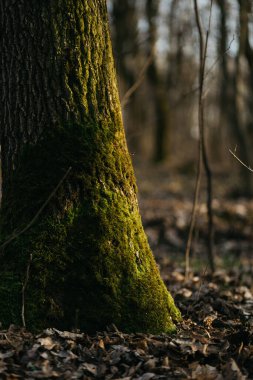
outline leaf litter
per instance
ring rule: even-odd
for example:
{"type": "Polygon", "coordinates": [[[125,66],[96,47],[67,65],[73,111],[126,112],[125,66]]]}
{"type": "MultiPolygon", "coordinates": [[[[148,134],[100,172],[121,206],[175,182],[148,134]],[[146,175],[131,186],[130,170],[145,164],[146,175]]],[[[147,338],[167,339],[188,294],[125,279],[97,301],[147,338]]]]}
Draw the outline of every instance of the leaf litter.
{"type": "MultiPolygon", "coordinates": [[[[101,379],[148,380],[171,379],[222,380],[236,380],[253,379],[253,269],[251,228],[253,217],[253,203],[242,200],[237,203],[233,200],[214,200],[214,214],[216,225],[216,249],[219,262],[218,269],[212,276],[205,268],[205,249],[206,232],[204,228],[206,213],[205,206],[200,207],[193,249],[193,254],[198,264],[193,270],[189,280],[185,279],[183,266],[184,248],[191,209],[191,203],[184,194],[174,194],[167,184],[158,195],[149,190],[141,191],[141,199],[140,206],[145,227],[164,280],[182,313],[183,321],[177,325],[177,332],[173,335],[155,335],[138,333],[126,334],[113,325],[92,336],[80,331],[60,331],[55,328],[49,328],[36,335],[22,328],[15,326],[0,330],[0,380],[37,379],[80,379],[84,380],[101,379]]],[[[156,185],[155,189],[162,188],[156,185]]]]}
{"type": "Polygon", "coordinates": [[[137,379],[141,380],[160,379],[195,379],[199,380],[226,379],[253,379],[253,296],[250,289],[246,285],[242,285],[238,271],[221,271],[212,276],[208,275],[201,277],[194,276],[189,281],[182,281],[183,274],[172,276],[169,286],[184,317],[183,322],[179,324],[175,335],[127,334],[120,331],[113,325],[108,327],[106,331],[100,332],[93,336],[77,331],[60,331],[54,328],[48,328],[37,336],[23,329],[11,325],[8,330],[0,330],[0,379],[7,379],[107,379],[137,379]]]}

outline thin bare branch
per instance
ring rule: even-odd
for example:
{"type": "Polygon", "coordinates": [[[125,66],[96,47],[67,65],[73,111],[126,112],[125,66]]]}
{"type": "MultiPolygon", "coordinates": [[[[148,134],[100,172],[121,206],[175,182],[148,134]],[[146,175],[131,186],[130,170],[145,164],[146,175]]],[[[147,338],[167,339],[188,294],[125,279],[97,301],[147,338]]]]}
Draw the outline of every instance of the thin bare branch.
{"type": "Polygon", "coordinates": [[[203,94],[205,75],[205,69],[206,63],[208,42],[211,22],[211,18],[213,1],[211,0],[208,27],[205,40],[204,39],[202,26],[199,13],[197,0],[194,0],[194,6],[195,16],[199,37],[199,60],[200,64],[199,75],[199,90],[198,113],[199,134],[198,155],[198,164],[195,188],[193,207],[192,211],[189,231],[185,255],[185,277],[188,278],[190,269],[190,253],[192,242],[192,238],[195,225],[201,179],[202,160],[203,162],[207,178],[207,185],[208,189],[207,196],[208,222],[208,251],[209,263],[212,271],[214,271],[213,250],[213,229],[212,206],[212,190],[211,173],[208,162],[204,134],[205,130],[204,111],[204,98],[203,94]]]}
{"type": "Polygon", "coordinates": [[[235,153],[236,152],[233,152],[230,148],[229,151],[237,161],[251,172],[253,172],[253,169],[248,165],[243,162],[235,153]]]}
{"type": "MultiPolygon", "coordinates": [[[[204,79],[206,83],[206,81],[213,70],[220,60],[224,58],[225,54],[231,49],[232,44],[235,40],[235,39],[234,35],[233,37],[229,43],[228,46],[223,55],[216,57],[216,58],[211,65],[207,71],[206,69],[205,77],[204,79]]],[[[174,104],[174,108],[175,107],[183,101],[184,99],[200,90],[200,89],[199,85],[198,85],[182,95],[178,101],[174,104]]]]}
{"type": "MultiPolygon", "coordinates": [[[[198,158],[197,171],[195,187],[194,195],[194,199],[192,208],[190,224],[185,253],[185,277],[186,281],[189,277],[190,269],[190,254],[192,243],[193,233],[195,225],[196,217],[198,206],[199,194],[200,190],[201,178],[202,168],[202,164],[201,155],[199,154],[198,158]]],[[[199,141],[199,146],[200,144],[200,139],[199,141]]],[[[200,151],[200,146],[199,149],[200,151]]]]}
{"type": "Polygon", "coordinates": [[[200,126],[202,130],[202,135],[201,133],[202,141],[202,155],[207,181],[207,202],[208,224],[208,256],[210,268],[213,273],[215,270],[214,257],[213,248],[214,232],[213,223],[212,200],[212,175],[209,163],[206,146],[205,131],[204,106],[204,88],[205,70],[205,66],[207,55],[207,49],[208,43],[211,24],[212,8],[213,4],[213,0],[211,0],[210,3],[209,20],[208,29],[206,34],[205,53],[203,60],[204,60],[203,65],[203,85],[199,95],[200,101],[200,106],[201,122],[200,126]]]}
{"type": "Polygon", "coordinates": [[[127,90],[123,97],[121,101],[121,105],[122,109],[126,106],[130,98],[133,94],[136,91],[143,81],[145,77],[145,74],[148,68],[154,59],[153,54],[151,54],[148,58],[141,70],[137,79],[133,85],[127,90]]]}
{"type": "Polygon", "coordinates": [[[32,253],[29,258],[29,259],[26,271],[26,275],[24,283],[22,289],[22,306],[21,315],[23,327],[26,327],[25,314],[25,293],[29,278],[30,272],[30,268],[33,256],[32,257],[32,253]]]}

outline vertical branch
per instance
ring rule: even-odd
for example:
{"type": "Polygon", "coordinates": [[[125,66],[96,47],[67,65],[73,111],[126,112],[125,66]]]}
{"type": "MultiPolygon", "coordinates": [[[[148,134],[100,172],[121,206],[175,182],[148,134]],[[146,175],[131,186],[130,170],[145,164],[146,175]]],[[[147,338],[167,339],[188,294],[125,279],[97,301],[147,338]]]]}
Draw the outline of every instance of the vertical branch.
{"type": "Polygon", "coordinates": [[[196,216],[198,203],[200,186],[201,181],[202,163],[202,157],[201,153],[202,149],[201,146],[202,142],[200,138],[199,140],[198,145],[198,157],[197,170],[196,181],[195,185],[194,198],[192,210],[190,224],[187,242],[186,246],[185,259],[185,278],[188,279],[190,270],[190,253],[192,242],[193,233],[195,225],[196,216]]]}
{"type": "Polygon", "coordinates": [[[199,128],[199,132],[201,143],[201,150],[203,162],[204,167],[207,179],[207,201],[208,223],[208,256],[210,268],[213,273],[215,269],[214,265],[213,250],[213,224],[212,201],[212,177],[207,154],[205,138],[205,130],[204,107],[204,98],[203,94],[205,74],[205,70],[207,54],[207,49],[210,30],[211,23],[211,19],[213,0],[211,0],[210,7],[208,28],[206,33],[205,44],[204,41],[203,32],[200,20],[199,12],[198,7],[197,0],[194,0],[194,8],[196,21],[199,37],[199,48],[200,54],[199,58],[200,62],[199,81],[199,95],[198,108],[199,128]]]}
{"type": "Polygon", "coordinates": [[[205,71],[207,50],[211,21],[211,17],[213,0],[211,0],[210,6],[209,21],[205,41],[198,8],[197,0],[194,0],[194,9],[199,38],[199,60],[200,64],[199,75],[199,86],[198,109],[199,140],[198,149],[198,163],[194,199],[193,206],[190,225],[186,249],[185,256],[185,275],[187,279],[189,275],[189,260],[192,241],[192,237],[195,225],[196,216],[201,180],[202,161],[203,163],[207,179],[207,199],[208,221],[208,256],[210,268],[212,272],[214,271],[213,246],[213,226],[212,203],[212,180],[211,171],[209,166],[205,142],[205,131],[204,108],[204,97],[203,93],[204,87],[205,71]]]}
{"type": "Polygon", "coordinates": [[[32,254],[31,254],[29,259],[26,271],[26,275],[24,283],[22,289],[22,307],[21,314],[23,327],[26,327],[25,316],[25,291],[28,283],[30,271],[30,268],[32,260],[32,254]]]}
{"type": "Polygon", "coordinates": [[[203,92],[205,73],[205,66],[207,53],[207,49],[210,30],[211,24],[211,20],[213,0],[211,0],[210,6],[209,19],[208,29],[206,35],[205,51],[203,59],[203,83],[200,96],[201,100],[201,115],[202,123],[201,121],[202,133],[202,150],[203,162],[206,174],[207,180],[207,201],[208,223],[208,256],[210,268],[213,273],[215,271],[214,254],[213,250],[214,232],[213,217],[212,202],[213,196],[212,191],[213,193],[212,184],[212,175],[211,170],[209,164],[206,146],[205,133],[204,109],[203,98],[203,92]]]}

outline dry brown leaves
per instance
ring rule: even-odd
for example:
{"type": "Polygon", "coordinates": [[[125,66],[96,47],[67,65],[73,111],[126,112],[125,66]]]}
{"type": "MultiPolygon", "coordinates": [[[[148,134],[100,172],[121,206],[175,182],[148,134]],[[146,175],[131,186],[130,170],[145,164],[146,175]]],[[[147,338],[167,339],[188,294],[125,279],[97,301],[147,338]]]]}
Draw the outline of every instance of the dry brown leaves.
{"type": "Polygon", "coordinates": [[[177,334],[170,336],[164,334],[156,336],[145,334],[125,334],[119,331],[115,326],[111,326],[107,331],[99,333],[91,337],[84,333],[61,331],[54,328],[45,330],[39,335],[35,336],[24,330],[11,325],[8,330],[0,331],[0,379],[88,379],[137,379],[141,380],[172,379],[222,380],[223,379],[240,380],[253,378],[253,297],[249,288],[245,285],[239,285],[239,277],[234,273],[219,272],[212,278],[208,277],[202,278],[196,276],[187,282],[183,281],[183,275],[178,272],[173,272],[171,278],[170,288],[174,291],[174,296],[184,316],[184,321],[179,325],[177,334]]]}
{"type": "MultiPolygon", "coordinates": [[[[113,325],[106,331],[92,336],[79,332],[63,332],[54,328],[48,329],[36,337],[23,329],[12,326],[7,330],[0,331],[0,379],[6,380],[29,379],[106,379],[144,380],[169,379],[223,380],[236,380],[253,379],[253,273],[251,228],[252,224],[253,202],[214,201],[214,214],[216,226],[216,249],[225,264],[226,270],[216,272],[212,277],[205,274],[206,270],[200,269],[186,282],[182,270],[185,240],[187,234],[191,209],[191,202],[183,193],[188,191],[189,185],[173,189],[175,180],[161,187],[161,175],[159,174],[159,184],[151,195],[148,188],[142,190],[141,210],[152,248],[155,252],[165,281],[172,293],[185,319],[178,327],[177,335],[123,334],[113,325]],[[235,261],[237,265],[231,265],[231,255],[235,261]],[[180,264],[174,263],[179,259],[180,264]]],[[[193,249],[196,258],[201,264],[206,250],[206,232],[203,228],[206,224],[206,209],[200,205],[197,223],[198,228],[193,249]]]]}

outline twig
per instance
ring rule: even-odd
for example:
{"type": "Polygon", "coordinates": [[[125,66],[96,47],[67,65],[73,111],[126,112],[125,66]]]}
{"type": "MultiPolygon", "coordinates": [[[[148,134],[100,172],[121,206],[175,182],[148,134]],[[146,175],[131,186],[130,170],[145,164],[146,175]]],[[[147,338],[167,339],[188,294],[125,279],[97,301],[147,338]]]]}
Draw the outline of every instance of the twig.
{"type": "MultiPolygon", "coordinates": [[[[235,39],[234,35],[233,37],[229,43],[228,46],[222,55],[217,57],[216,58],[208,69],[205,74],[205,82],[209,75],[213,70],[219,61],[224,58],[225,54],[231,49],[231,46],[235,39]]],[[[183,93],[179,100],[175,103],[174,102],[174,107],[181,103],[184,99],[200,90],[200,89],[199,85],[184,93],[183,93]]]]}
{"type": "Polygon", "coordinates": [[[29,229],[35,222],[39,216],[45,208],[52,198],[56,193],[59,188],[66,178],[72,169],[70,166],[68,169],[57,185],[54,189],[50,194],[46,201],[44,203],[33,218],[32,219],[22,230],[18,232],[14,232],[0,247],[0,257],[3,253],[3,249],[8,245],[14,240],[29,229]]]}
{"type": "Polygon", "coordinates": [[[123,97],[121,101],[121,105],[122,109],[126,106],[129,100],[129,99],[138,88],[141,84],[144,79],[146,71],[152,62],[153,60],[153,55],[151,54],[148,58],[141,70],[137,79],[133,85],[127,90],[123,97]]]}
{"type": "Polygon", "coordinates": [[[8,337],[9,336],[5,333],[6,334],[3,334],[5,338],[11,346],[15,347],[11,341],[8,337]]]}
{"type": "Polygon", "coordinates": [[[194,0],[194,6],[195,16],[199,37],[199,58],[200,62],[199,79],[199,90],[198,113],[199,134],[198,155],[198,163],[193,206],[192,211],[189,231],[185,255],[185,278],[188,279],[190,268],[189,260],[190,258],[190,253],[192,242],[192,238],[195,225],[199,194],[201,179],[202,160],[203,162],[207,177],[208,187],[208,195],[207,202],[209,225],[208,253],[211,270],[214,271],[213,252],[213,227],[211,203],[212,203],[212,191],[211,174],[208,163],[204,135],[205,126],[204,121],[204,103],[203,94],[205,75],[205,69],[207,53],[207,49],[210,29],[212,8],[213,1],[211,0],[208,28],[205,41],[204,40],[202,27],[198,7],[197,0],[194,0]]]}
{"type": "MultiPolygon", "coordinates": [[[[198,110],[199,126],[199,135],[200,133],[198,144],[198,159],[196,181],[195,186],[194,199],[191,216],[190,225],[187,242],[185,256],[185,280],[188,280],[189,276],[190,268],[190,253],[192,242],[193,233],[195,225],[197,209],[199,196],[200,185],[201,181],[202,163],[202,137],[201,139],[202,130],[200,126],[201,125],[200,110],[200,102],[199,104],[198,110]]],[[[200,41],[200,59],[199,82],[199,92],[200,94],[203,84],[203,75],[202,71],[203,67],[203,54],[204,46],[202,29],[199,16],[197,5],[197,1],[194,0],[194,5],[196,21],[198,28],[200,31],[199,35],[200,41]]],[[[199,95],[199,101],[201,98],[199,95]]]]}
{"type": "Polygon", "coordinates": [[[222,59],[223,59],[227,52],[230,50],[231,46],[235,39],[234,34],[231,40],[228,45],[228,46],[222,55],[217,57],[216,58],[213,62],[209,68],[206,72],[206,77],[210,74],[218,62],[222,59]]]}
{"type": "Polygon", "coordinates": [[[207,266],[206,266],[202,273],[201,277],[198,291],[196,295],[196,299],[197,303],[199,302],[200,298],[200,293],[203,286],[205,280],[204,277],[206,274],[207,270],[207,266]]]}
{"type": "Polygon", "coordinates": [[[25,316],[25,291],[28,283],[30,271],[30,268],[33,257],[31,253],[30,256],[27,267],[26,271],[26,275],[24,283],[22,289],[22,308],[21,312],[22,322],[24,328],[26,327],[25,316]]]}
{"type": "Polygon", "coordinates": [[[187,281],[189,277],[190,267],[190,253],[192,242],[193,233],[195,225],[196,216],[198,203],[200,186],[201,180],[202,165],[201,154],[201,141],[199,138],[198,157],[197,171],[195,187],[194,198],[191,215],[190,225],[189,230],[186,247],[185,256],[185,280],[187,281]]]}
{"type": "Polygon", "coordinates": [[[236,152],[233,152],[230,148],[229,151],[234,157],[237,161],[251,172],[253,172],[253,170],[250,166],[245,164],[235,153],[236,152]]]}
{"type": "Polygon", "coordinates": [[[207,180],[207,201],[208,223],[208,256],[210,268],[213,274],[215,270],[213,248],[214,232],[213,223],[212,200],[212,175],[209,164],[207,153],[205,137],[205,131],[204,108],[204,96],[203,92],[204,88],[205,70],[205,66],[207,54],[207,49],[209,36],[211,25],[211,20],[213,0],[211,0],[210,5],[209,19],[208,28],[206,35],[205,50],[204,52],[202,74],[203,78],[203,82],[199,97],[201,120],[200,126],[202,130],[202,152],[203,162],[206,174],[207,180]]]}

